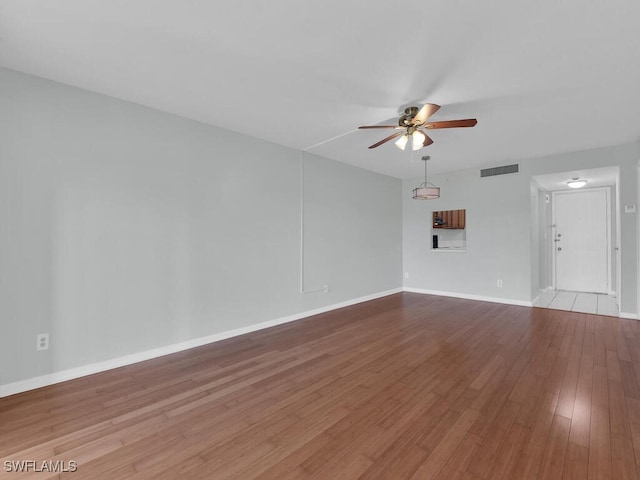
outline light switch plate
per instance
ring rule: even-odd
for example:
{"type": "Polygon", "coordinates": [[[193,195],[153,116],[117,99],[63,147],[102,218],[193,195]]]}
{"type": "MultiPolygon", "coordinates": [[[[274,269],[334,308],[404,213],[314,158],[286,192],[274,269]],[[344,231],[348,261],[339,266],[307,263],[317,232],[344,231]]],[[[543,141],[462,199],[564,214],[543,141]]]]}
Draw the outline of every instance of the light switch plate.
{"type": "Polygon", "coordinates": [[[625,213],[636,213],[636,205],[625,205],[624,208],[625,213]]]}

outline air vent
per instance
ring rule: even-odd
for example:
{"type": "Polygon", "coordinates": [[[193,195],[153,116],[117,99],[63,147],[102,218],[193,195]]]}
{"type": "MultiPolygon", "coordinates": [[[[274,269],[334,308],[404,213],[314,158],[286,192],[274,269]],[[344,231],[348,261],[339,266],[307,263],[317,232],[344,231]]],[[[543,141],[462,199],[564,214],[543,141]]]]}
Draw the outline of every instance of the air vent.
{"type": "Polygon", "coordinates": [[[513,164],[509,165],[484,169],[481,170],[481,177],[486,177],[499,175],[510,174],[519,172],[519,164],[513,164]]]}

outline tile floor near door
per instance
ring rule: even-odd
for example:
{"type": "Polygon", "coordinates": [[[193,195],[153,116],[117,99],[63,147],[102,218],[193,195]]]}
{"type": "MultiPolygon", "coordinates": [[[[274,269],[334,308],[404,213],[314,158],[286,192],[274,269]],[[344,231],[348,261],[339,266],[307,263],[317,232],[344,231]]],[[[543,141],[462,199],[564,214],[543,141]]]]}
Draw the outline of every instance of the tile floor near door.
{"type": "Polygon", "coordinates": [[[618,305],[615,297],[611,295],[580,292],[564,291],[546,291],[541,293],[532,306],[538,307],[587,313],[612,316],[619,316],[618,305]]]}

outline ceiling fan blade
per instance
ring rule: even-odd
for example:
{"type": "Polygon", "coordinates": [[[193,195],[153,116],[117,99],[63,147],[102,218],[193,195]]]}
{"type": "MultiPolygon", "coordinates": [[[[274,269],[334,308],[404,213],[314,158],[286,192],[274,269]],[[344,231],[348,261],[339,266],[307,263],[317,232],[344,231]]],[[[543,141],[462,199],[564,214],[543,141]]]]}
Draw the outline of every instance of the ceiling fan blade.
{"type": "Polygon", "coordinates": [[[362,129],[372,129],[391,128],[403,128],[405,127],[400,127],[396,125],[376,125],[372,126],[361,126],[357,128],[362,129]]]}
{"type": "Polygon", "coordinates": [[[477,119],[462,119],[460,120],[442,121],[436,122],[432,122],[424,124],[422,128],[433,129],[449,128],[466,127],[474,127],[477,123],[477,119]]]}
{"type": "Polygon", "coordinates": [[[414,125],[421,125],[431,116],[440,109],[440,105],[426,103],[413,118],[411,122],[414,125]]]}
{"type": "Polygon", "coordinates": [[[370,149],[375,148],[395,138],[404,134],[403,130],[402,132],[397,132],[372,145],[368,147],[370,149]]]}
{"type": "Polygon", "coordinates": [[[426,133],[422,132],[424,134],[425,138],[424,142],[423,143],[423,147],[427,147],[427,146],[432,144],[433,142],[433,141],[426,133]]]}

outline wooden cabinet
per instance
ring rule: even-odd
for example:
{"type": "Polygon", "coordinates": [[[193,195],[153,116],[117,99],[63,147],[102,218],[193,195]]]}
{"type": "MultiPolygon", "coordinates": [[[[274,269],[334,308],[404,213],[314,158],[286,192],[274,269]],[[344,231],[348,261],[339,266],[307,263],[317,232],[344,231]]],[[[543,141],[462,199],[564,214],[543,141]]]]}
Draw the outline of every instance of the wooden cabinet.
{"type": "Polygon", "coordinates": [[[466,215],[466,210],[462,209],[461,210],[439,211],[434,211],[432,215],[432,222],[433,228],[446,229],[465,229],[466,215]]]}

